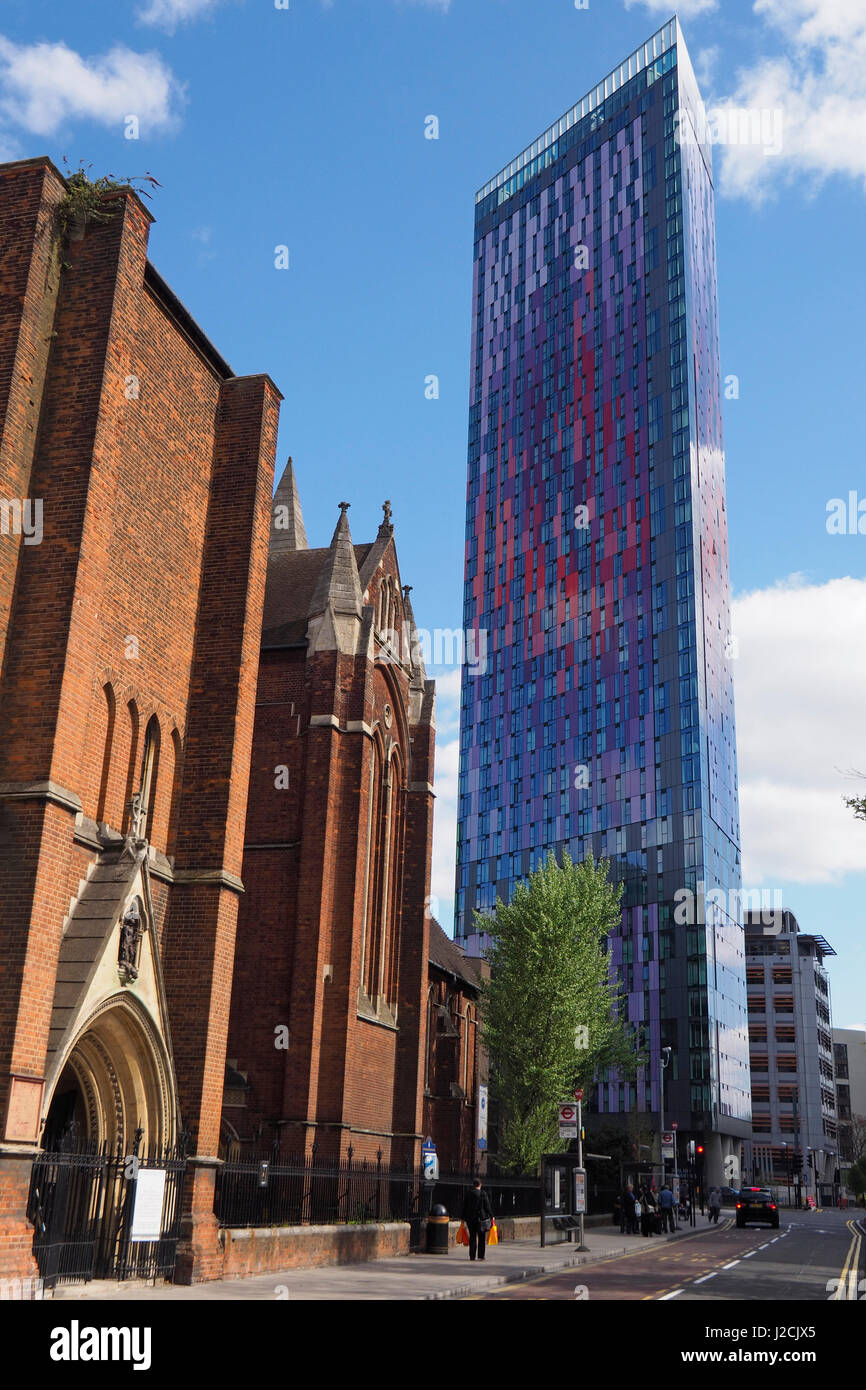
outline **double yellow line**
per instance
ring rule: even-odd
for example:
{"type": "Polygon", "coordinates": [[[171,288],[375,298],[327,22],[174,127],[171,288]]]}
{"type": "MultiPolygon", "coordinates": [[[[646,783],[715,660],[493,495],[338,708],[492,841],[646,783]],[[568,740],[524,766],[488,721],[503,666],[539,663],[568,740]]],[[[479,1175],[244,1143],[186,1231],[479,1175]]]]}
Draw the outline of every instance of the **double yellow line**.
{"type": "Polygon", "coordinates": [[[852,1238],[833,1299],[839,1301],[856,1301],[858,1297],[858,1274],[862,1236],[852,1219],[845,1223],[852,1234],[852,1238]]]}

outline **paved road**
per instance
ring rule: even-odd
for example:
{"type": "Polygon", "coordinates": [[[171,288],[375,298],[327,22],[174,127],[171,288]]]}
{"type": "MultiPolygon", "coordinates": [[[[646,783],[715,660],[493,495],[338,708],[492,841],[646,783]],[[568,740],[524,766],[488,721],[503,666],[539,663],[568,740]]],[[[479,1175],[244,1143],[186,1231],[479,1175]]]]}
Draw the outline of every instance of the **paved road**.
{"type": "Polygon", "coordinates": [[[820,1210],[812,1213],[782,1212],[779,1231],[751,1226],[737,1231],[731,1214],[724,1216],[717,1227],[697,1228],[697,1234],[661,1244],[638,1237],[631,1238],[636,1248],[627,1254],[590,1265],[584,1269],[536,1279],[480,1297],[513,1300],[700,1300],[807,1301],[866,1299],[866,1282],[863,1278],[866,1249],[866,1222],[854,1220],[851,1213],[820,1210]]]}

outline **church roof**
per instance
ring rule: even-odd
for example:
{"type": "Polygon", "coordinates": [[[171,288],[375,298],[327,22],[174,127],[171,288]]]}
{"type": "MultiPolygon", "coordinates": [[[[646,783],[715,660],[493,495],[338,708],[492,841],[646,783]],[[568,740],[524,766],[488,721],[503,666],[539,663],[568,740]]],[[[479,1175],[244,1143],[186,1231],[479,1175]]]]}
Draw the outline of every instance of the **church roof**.
{"type": "Polygon", "coordinates": [[[480,983],[474,961],[466,956],[461,947],[449,937],[435,919],[431,917],[429,939],[429,963],[477,989],[480,983]]]}
{"type": "MultiPolygon", "coordinates": [[[[320,579],[328,566],[331,556],[331,546],[308,550],[272,552],[269,556],[264,609],[262,646],[278,646],[305,641],[312,602],[320,579]]],[[[359,571],[371,547],[371,543],[352,546],[359,571]]]]}

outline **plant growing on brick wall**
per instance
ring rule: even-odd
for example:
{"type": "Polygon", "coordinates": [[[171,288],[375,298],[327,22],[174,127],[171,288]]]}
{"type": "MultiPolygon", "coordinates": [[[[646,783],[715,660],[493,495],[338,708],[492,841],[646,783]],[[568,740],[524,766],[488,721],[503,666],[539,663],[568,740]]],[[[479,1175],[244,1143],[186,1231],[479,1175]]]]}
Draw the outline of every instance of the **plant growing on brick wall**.
{"type": "MultiPolygon", "coordinates": [[[[92,167],[79,164],[78,168],[65,173],[67,191],[57,210],[57,230],[62,241],[80,238],[89,222],[105,222],[115,215],[116,208],[105,208],[104,197],[106,193],[126,188],[132,188],[142,196],[150,199],[151,193],[146,184],[152,189],[161,186],[156,178],[148,172],[144,175],[119,178],[110,173],[94,179],[90,174],[92,167]]],[[[70,170],[65,156],[63,160],[65,169],[70,170]]]]}
{"type": "Polygon", "coordinates": [[[487,953],[491,968],[490,981],[482,984],[482,1032],[490,1057],[491,1098],[498,1110],[498,1161],[505,1167],[528,1173],[536,1168],[543,1153],[565,1148],[558,1135],[558,1105],[570,1099],[576,1085],[588,1090],[601,1068],[615,1066],[625,1075],[633,1075],[638,1063],[631,1034],[620,1018],[620,989],[610,978],[607,944],[609,933],[620,921],[621,887],[609,883],[607,864],[590,858],[575,864],[566,852],[561,867],[551,851],[547,860],[516,888],[510,905],[498,901],[492,916],[476,915],[476,929],[487,933],[493,942],[487,953]]]}

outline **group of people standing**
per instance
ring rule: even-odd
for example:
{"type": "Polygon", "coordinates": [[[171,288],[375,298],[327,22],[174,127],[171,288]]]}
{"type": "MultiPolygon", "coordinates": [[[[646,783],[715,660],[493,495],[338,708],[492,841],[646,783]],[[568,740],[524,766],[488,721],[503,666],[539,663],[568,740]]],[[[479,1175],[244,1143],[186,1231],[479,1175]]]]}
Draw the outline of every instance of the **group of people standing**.
{"type": "Polygon", "coordinates": [[[628,1183],[623,1192],[620,1203],[620,1228],[623,1233],[643,1236],[649,1238],[655,1235],[677,1230],[675,1198],[672,1189],[666,1183],[657,1195],[650,1186],[644,1184],[635,1189],[632,1183],[628,1183]]]}
{"type": "MultiPolygon", "coordinates": [[[[678,1214],[676,1200],[669,1184],[665,1183],[657,1194],[650,1185],[640,1184],[637,1189],[629,1182],[618,1200],[620,1227],[622,1234],[640,1234],[646,1237],[678,1230],[678,1214]]],[[[718,1223],[722,1200],[720,1188],[713,1186],[708,1195],[708,1220],[714,1224],[718,1223]]]]}

